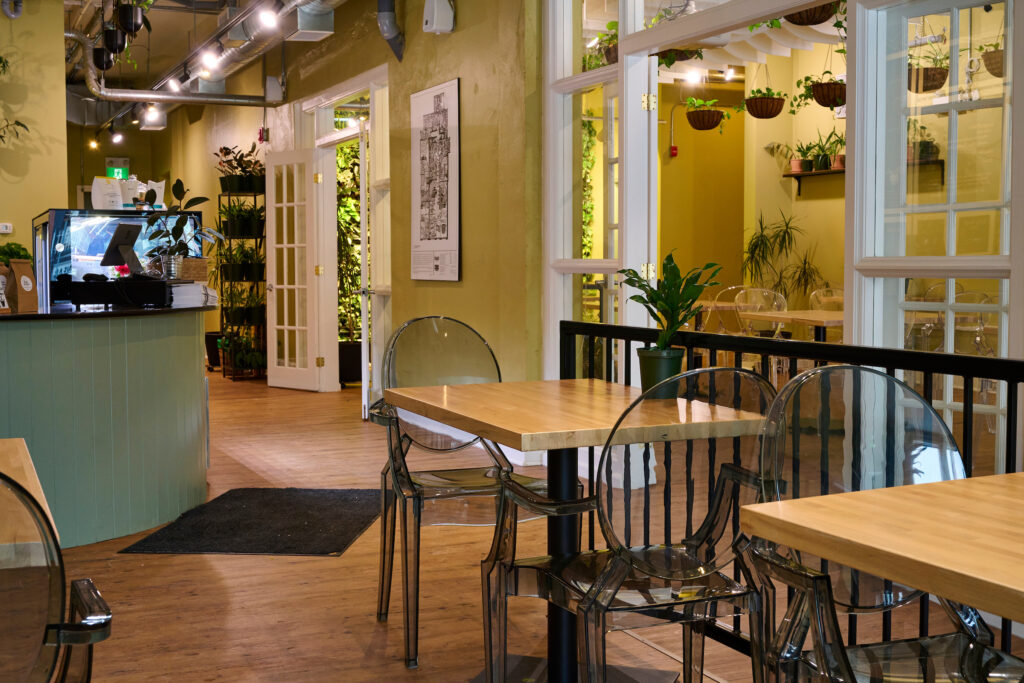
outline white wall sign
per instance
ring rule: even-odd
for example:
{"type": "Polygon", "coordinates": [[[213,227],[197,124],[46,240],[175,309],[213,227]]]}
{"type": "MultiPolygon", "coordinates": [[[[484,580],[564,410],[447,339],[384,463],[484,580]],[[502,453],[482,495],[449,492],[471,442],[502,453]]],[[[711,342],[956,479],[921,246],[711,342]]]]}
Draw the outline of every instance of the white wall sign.
{"type": "Polygon", "coordinates": [[[411,180],[412,202],[411,279],[457,281],[460,277],[460,175],[459,132],[459,80],[454,80],[411,95],[411,157],[414,161],[411,180]]]}

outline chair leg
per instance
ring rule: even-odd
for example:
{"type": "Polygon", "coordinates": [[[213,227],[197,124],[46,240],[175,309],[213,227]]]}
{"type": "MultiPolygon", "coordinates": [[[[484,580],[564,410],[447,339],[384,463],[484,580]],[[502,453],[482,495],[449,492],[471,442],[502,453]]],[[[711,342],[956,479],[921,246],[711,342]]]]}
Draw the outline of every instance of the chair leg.
{"type": "Polygon", "coordinates": [[[682,639],[684,666],[682,678],[684,683],[701,683],[703,678],[704,637],[706,620],[701,619],[682,623],[682,639]]]}
{"type": "Polygon", "coordinates": [[[390,469],[386,467],[382,473],[381,482],[381,538],[379,572],[377,621],[386,621],[388,616],[393,572],[395,529],[395,494],[391,486],[390,469]]]}
{"type": "Polygon", "coordinates": [[[492,565],[486,562],[481,564],[483,599],[485,655],[485,680],[489,683],[503,683],[507,676],[507,610],[508,606],[507,593],[507,569],[500,560],[492,565]]]}
{"type": "Polygon", "coordinates": [[[606,613],[600,604],[593,602],[586,607],[577,610],[577,629],[579,665],[579,676],[581,681],[585,683],[604,683],[606,679],[606,613]]]}
{"type": "Polygon", "coordinates": [[[403,496],[398,496],[402,510],[402,537],[403,579],[405,654],[407,668],[416,668],[418,664],[418,611],[420,523],[422,501],[418,498],[407,499],[403,496]]]}

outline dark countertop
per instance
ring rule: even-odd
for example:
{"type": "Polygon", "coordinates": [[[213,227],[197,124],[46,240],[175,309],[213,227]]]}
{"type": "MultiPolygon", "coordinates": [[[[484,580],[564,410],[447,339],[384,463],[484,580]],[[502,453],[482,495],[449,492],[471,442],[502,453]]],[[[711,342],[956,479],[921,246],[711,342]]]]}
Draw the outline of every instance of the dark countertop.
{"type": "Polygon", "coordinates": [[[143,308],[131,307],[114,307],[98,310],[91,306],[91,310],[76,311],[74,306],[70,304],[52,305],[49,313],[13,314],[0,314],[0,323],[13,320],[22,321],[124,317],[162,315],[171,313],[208,311],[216,310],[216,306],[174,307],[147,307],[143,308]]]}

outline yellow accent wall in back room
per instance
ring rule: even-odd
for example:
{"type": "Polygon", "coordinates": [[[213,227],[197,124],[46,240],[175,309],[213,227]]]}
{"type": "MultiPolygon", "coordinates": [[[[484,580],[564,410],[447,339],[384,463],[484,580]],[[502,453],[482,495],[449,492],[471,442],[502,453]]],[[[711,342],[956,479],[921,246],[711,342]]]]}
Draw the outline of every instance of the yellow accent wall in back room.
{"type": "Polygon", "coordinates": [[[32,237],[31,226],[33,217],[52,207],[62,207],[67,200],[67,172],[65,120],[66,115],[63,37],[63,5],[59,2],[25,2],[22,16],[14,21],[0,15],[0,53],[10,61],[10,72],[0,77],[0,117],[20,120],[30,128],[29,132],[0,146],[0,222],[13,222],[14,229],[12,235],[0,235],[0,242],[15,241],[30,247],[32,237]]]}

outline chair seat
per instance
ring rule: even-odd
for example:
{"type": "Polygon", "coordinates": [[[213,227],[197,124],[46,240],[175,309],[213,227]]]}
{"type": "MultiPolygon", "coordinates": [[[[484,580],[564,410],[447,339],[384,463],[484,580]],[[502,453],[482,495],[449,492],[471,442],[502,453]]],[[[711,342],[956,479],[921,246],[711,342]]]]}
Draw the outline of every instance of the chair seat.
{"type": "MultiPolygon", "coordinates": [[[[693,613],[680,612],[673,614],[676,607],[684,607],[689,604],[742,599],[750,594],[750,590],[720,572],[713,572],[685,581],[674,581],[645,574],[631,567],[608,608],[609,616],[614,612],[648,612],[657,622],[693,620],[693,613]]],[[[517,577],[515,595],[544,597],[567,610],[574,611],[589,589],[605,571],[615,555],[611,550],[585,551],[566,558],[546,556],[516,559],[513,569],[517,577]]],[[[648,548],[629,548],[630,553],[649,555],[648,548]]],[[[632,622],[619,628],[632,628],[641,625],[632,622]]]]}
{"type": "MultiPolygon", "coordinates": [[[[498,477],[500,471],[497,466],[486,467],[425,471],[410,472],[410,478],[423,498],[437,498],[460,497],[478,495],[497,495],[500,489],[498,477]]],[[[539,493],[546,494],[547,488],[546,480],[513,473],[510,477],[523,486],[539,493]]]]}
{"type": "MultiPolygon", "coordinates": [[[[967,656],[971,642],[969,637],[959,632],[931,637],[852,646],[845,650],[858,683],[893,682],[965,682],[971,679],[964,674],[961,664],[967,656]]],[[[987,646],[980,655],[981,679],[993,683],[1024,680],[1024,661],[993,648],[987,646]]],[[[803,680],[814,677],[814,653],[807,652],[799,667],[798,679],[803,680]]]]}

